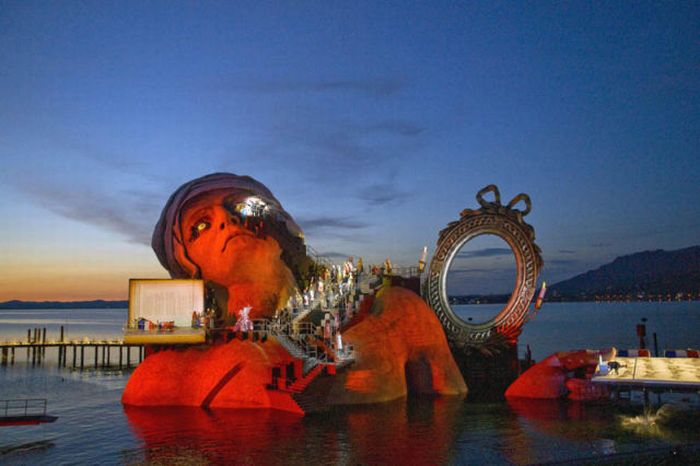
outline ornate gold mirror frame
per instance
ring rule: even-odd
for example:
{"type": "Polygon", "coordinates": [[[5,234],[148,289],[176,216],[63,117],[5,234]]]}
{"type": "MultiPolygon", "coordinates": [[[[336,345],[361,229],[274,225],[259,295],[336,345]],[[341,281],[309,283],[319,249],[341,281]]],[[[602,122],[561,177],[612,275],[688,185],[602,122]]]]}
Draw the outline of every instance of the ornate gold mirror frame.
{"type": "Polygon", "coordinates": [[[466,209],[461,212],[459,221],[452,222],[440,232],[436,251],[431,261],[427,278],[424,284],[424,296],[444,326],[448,339],[453,346],[477,345],[499,332],[510,340],[517,338],[523,324],[528,320],[528,309],[536,289],[538,275],[543,265],[539,247],[535,243],[535,233],[533,228],[522,219],[531,211],[531,202],[529,196],[522,193],[516,196],[505,206],[501,205],[499,189],[494,185],[489,185],[478,192],[476,198],[481,207],[477,210],[466,209]],[[497,315],[483,323],[466,323],[451,308],[447,293],[447,277],[451,264],[461,247],[466,243],[476,237],[485,234],[495,235],[505,240],[514,253],[517,271],[515,288],[508,302],[497,315]],[[494,201],[486,201],[483,196],[488,193],[493,193],[494,201]],[[525,210],[519,210],[514,207],[522,201],[525,205],[525,210]]]}

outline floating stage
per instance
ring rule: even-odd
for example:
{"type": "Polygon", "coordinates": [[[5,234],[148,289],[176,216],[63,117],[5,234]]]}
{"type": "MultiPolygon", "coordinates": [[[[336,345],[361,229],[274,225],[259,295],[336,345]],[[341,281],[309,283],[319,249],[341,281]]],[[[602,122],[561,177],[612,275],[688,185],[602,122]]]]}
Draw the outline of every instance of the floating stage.
{"type": "Polygon", "coordinates": [[[142,330],[130,328],[125,329],[123,340],[125,344],[135,345],[150,344],[166,344],[170,345],[185,344],[201,344],[206,342],[206,333],[204,329],[200,329],[176,327],[176,328],[165,330],[142,330]]]}
{"type": "Polygon", "coordinates": [[[602,372],[600,363],[591,381],[598,384],[604,384],[614,390],[681,391],[700,392],[700,358],[637,357],[618,357],[613,360],[603,364],[602,372]],[[610,364],[615,361],[619,366],[610,364]]]}

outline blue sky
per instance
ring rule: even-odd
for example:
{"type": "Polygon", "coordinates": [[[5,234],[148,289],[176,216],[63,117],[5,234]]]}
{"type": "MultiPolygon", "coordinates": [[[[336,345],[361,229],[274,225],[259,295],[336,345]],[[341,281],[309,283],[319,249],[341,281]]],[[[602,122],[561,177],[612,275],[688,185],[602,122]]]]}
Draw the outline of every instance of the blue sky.
{"type": "Polygon", "coordinates": [[[505,200],[523,191],[531,196],[534,210],[526,219],[535,227],[546,265],[542,276],[551,283],[600,265],[619,255],[647,249],[675,249],[700,243],[699,165],[700,11],[698,3],[480,2],[17,2],[0,0],[0,210],[5,221],[0,233],[0,298],[125,297],[128,277],[164,276],[148,244],[151,230],[167,197],[184,181],[218,170],[251,175],[268,185],[305,230],[309,244],[321,253],[363,256],[368,263],[390,257],[395,263],[414,264],[424,244],[434,249],[438,231],[467,207],[475,207],[474,194],[486,184],[497,183],[505,200]]]}

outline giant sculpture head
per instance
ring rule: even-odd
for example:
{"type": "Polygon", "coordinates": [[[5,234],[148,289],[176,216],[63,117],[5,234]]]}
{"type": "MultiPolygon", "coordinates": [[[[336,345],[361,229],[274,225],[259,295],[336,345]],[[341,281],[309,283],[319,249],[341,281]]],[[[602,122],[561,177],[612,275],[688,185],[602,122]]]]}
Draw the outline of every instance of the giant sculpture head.
{"type": "Polygon", "coordinates": [[[153,233],[152,246],[159,260],[173,278],[202,278],[228,289],[229,314],[234,314],[239,306],[252,305],[251,317],[269,316],[287,299],[296,281],[300,281],[307,262],[306,249],[301,230],[273,195],[264,185],[250,177],[224,173],[215,173],[185,183],[168,200],[153,233]]]}

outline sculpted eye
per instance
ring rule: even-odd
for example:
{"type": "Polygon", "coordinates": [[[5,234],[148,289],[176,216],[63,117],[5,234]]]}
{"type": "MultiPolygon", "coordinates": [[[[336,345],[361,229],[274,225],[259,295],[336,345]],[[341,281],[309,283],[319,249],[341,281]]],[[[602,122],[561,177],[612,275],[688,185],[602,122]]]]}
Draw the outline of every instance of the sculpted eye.
{"type": "Polygon", "coordinates": [[[210,228],[211,226],[210,222],[206,220],[200,220],[193,225],[191,231],[191,235],[189,241],[193,241],[198,238],[200,234],[210,228]]]}

